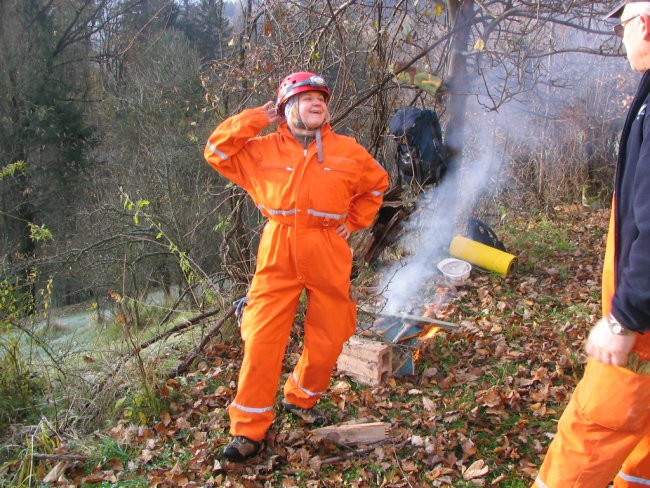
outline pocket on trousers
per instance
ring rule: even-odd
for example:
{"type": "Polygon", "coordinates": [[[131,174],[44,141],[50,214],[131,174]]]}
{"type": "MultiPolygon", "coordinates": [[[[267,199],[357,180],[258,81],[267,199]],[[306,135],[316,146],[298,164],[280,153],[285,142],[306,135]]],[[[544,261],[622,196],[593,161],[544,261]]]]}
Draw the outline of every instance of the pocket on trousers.
{"type": "Polygon", "coordinates": [[[623,368],[603,364],[590,358],[583,378],[574,392],[578,408],[587,419],[603,427],[617,431],[637,431],[644,427],[648,419],[650,395],[650,381],[642,376],[623,368]]]}

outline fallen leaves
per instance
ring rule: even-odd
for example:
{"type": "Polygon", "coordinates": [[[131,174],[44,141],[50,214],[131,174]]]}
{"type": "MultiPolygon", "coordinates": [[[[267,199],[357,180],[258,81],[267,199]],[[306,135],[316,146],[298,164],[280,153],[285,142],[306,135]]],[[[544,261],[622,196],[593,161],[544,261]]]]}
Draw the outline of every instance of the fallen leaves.
{"type": "Polygon", "coordinates": [[[471,480],[485,476],[489,472],[489,468],[483,459],[475,461],[467,468],[462,472],[463,479],[467,480],[471,480]]]}
{"type": "MultiPolygon", "coordinates": [[[[519,246],[520,269],[506,278],[474,271],[467,285],[449,296],[449,303],[439,303],[440,293],[433,284],[430,308],[424,296],[423,309],[462,325],[458,332],[439,334],[420,346],[415,377],[391,378],[380,387],[360,387],[344,376],[334,376],[329,393],[321,402],[333,424],[359,419],[389,424],[388,441],[364,450],[313,438],[310,431],[280,412],[268,434],[266,451],[249,463],[237,464],[220,461],[217,454],[229,440],[227,407],[234,397],[241,345],[213,344],[194,371],[166,382],[159,390],[166,407],[154,422],[135,426],[128,417],[120,420],[109,430],[111,438],[134,453],[128,461],[108,458],[76,479],[81,483],[115,483],[128,478],[145,478],[149,487],[229,486],[234,487],[290,486],[327,487],[418,486],[451,487],[460,482],[477,486],[528,485],[536,474],[539,461],[555,430],[555,423],[583,370],[582,342],[599,311],[597,297],[602,241],[592,238],[607,227],[606,211],[581,215],[560,209],[554,218],[573,246],[550,252],[542,259],[534,254],[540,243],[532,242],[519,246]]],[[[70,463],[50,463],[46,479],[59,483],[71,474],[70,463]]],[[[290,344],[283,372],[287,374],[299,352],[299,340],[290,344]]],[[[522,234],[531,221],[513,221],[513,234],[522,234]]]]}

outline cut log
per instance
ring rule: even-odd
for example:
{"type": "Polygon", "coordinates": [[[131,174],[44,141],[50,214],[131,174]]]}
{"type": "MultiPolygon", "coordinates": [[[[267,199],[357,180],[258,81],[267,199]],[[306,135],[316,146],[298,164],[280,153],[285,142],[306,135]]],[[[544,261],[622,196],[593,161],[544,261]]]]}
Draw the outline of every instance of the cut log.
{"type": "Polygon", "coordinates": [[[372,423],[352,424],[345,424],[329,426],[316,429],[311,432],[314,439],[326,439],[332,442],[343,444],[370,444],[382,441],[387,437],[387,432],[389,424],[381,422],[370,422],[372,423]]]}
{"type": "Polygon", "coordinates": [[[337,367],[338,371],[349,376],[359,383],[370,386],[378,386],[388,378],[392,372],[392,350],[390,346],[386,344],[357,336],[353,336],[344,344],[342,352],[337,361],[337,367]]]}

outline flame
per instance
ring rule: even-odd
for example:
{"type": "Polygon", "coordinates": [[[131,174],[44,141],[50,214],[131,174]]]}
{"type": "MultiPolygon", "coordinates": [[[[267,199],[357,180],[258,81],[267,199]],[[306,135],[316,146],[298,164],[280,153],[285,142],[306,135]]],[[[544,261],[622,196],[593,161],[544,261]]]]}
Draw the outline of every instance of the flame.
{"type": "Polygon", "coordinates": [[[436,336],[439,331],[443,329],[442,328],[437,326],[433,326],[420,336],[420,340],[425,340],[430,339],[436,336]]]}

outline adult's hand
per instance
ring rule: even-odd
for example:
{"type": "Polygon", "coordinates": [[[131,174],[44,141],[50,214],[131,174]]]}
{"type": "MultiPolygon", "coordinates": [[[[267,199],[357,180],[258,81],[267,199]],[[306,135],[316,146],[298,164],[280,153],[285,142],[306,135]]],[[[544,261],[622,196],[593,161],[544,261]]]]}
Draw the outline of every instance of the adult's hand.
{"type": "Polygon", "coordinates": [[[340,224],[336,229],[336,233],[340,236],[347,240],[350,236],[351,235],[351,231],[349,229],[346,224],[340,224]]]}
{"type": "Polygon", "coordinates": [[[270,101],[264,104],[262,108],[265,114],[269,120],[270,125],[274,124],[278,124],[282,122],[283,118],[278,114],[273,101],[270,101]]]}
{"type": "Polygon", "coordinates": [[[607,318],[601,318],[592,328],[587,339],[586,350],[589,355],[595,359],[605,364],[620,366],[626,366],[628,356],[634,345],[636,340],[636,333],[629,335],[621,335],[615,334],[611,331],[607,318]]]}

